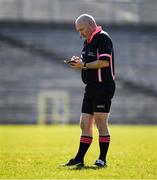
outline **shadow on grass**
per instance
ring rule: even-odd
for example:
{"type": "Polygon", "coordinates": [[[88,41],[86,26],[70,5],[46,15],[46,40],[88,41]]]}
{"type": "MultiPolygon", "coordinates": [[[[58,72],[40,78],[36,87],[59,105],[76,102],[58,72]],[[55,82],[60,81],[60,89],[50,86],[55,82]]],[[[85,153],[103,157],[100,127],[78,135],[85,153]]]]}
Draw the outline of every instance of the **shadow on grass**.
{"type": "Polygon", "coordinates": [[[102,169],[100,170],[105,169],[107,168],[107,166],[103,167],[99,167],[95,166],[91,165],[93,166],[83,166],[81,167],[77,166],[71,169],[72,170],[99,170],[102,169]]]}
{"type": "Polygon", "coordinates": [[[60,168],[65,168],[65,167],[72,171],[81,170],[95,170],[106,169],[107,167],[108,166],[103,167],[99,167],[95,166],[91,165],[93,166],[76,166],[72,167],[64,166],[60,166],[60,168]]]}

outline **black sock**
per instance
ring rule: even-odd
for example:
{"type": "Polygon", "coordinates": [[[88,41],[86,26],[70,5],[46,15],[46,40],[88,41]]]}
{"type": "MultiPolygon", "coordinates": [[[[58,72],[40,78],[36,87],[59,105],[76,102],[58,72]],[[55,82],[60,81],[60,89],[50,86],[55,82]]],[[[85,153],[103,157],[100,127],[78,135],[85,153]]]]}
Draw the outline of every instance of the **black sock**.
{"type": "Polygon", "coordinates": [[[106,156],[107,154],[110,141],[110,135],[106,136],[99,136],[99,140],[100,154],[99,159],[104,160],[102,161],[106,162],[106,156]]]}
{"type": "Polygon", "coordinates": [[[82,162],[87,151],[89,147],[92,142],[92,137],[85,136],[81,136],[80,140],[80,144],[78,152],[76,156],[75,155],[75,160],[79,162],[82,162]]]}

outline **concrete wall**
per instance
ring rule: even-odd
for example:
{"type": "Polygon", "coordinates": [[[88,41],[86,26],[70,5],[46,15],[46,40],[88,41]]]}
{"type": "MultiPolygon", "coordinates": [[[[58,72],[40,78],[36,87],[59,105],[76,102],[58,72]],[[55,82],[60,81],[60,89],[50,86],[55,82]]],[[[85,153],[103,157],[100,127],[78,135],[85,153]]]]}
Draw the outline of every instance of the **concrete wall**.
{"type": "Polygon", "coordinates": [[[5,20],[14,21],[42,21],[47,22],[51,21],[62,22],[73,22],[76,17],[83,13],[88,13],[92,15],[99,21],[106,23],[130,23],[153,24],[157,24],[157,1],[155,0],[115,0],[81,0],[77,1],[71,0],[17,0],[0,0],[0,21],[7,21],[5,20]]]}

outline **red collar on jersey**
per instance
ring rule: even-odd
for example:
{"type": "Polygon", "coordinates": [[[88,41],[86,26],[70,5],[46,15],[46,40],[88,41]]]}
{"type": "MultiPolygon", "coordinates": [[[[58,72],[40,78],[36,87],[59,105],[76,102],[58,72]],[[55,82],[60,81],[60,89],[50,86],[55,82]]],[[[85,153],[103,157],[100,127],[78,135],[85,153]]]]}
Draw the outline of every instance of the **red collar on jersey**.
{"type": "Polygon", "coordinates": [[[97,26],[95,31],[92,33],[90,39],[87,41],[89,44],[95,35],[96,34],[102,30],[102,27],[101,26],[97,26]]]}

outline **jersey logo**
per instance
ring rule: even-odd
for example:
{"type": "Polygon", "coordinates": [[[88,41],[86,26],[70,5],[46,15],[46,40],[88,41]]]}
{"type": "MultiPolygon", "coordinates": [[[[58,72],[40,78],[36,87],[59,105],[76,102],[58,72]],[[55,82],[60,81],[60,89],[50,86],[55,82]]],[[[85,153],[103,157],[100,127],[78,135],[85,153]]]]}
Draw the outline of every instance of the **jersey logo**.
{"type": "Polygon", "coordinates": [[[93,52],[88,52],[88,56],[95,56],[93,52]]]}
{"type": "Polygon", "coordinates": [[[105,104],[101,104],[103,105],[97,105],[96,107],[100,109],[105,109],[105,104]]]}

